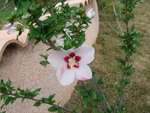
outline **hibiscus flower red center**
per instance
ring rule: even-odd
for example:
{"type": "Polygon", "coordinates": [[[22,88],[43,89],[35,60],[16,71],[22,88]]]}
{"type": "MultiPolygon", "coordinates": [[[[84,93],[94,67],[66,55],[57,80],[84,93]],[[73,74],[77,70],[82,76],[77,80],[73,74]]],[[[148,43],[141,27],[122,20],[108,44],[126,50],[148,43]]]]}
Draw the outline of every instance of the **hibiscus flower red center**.
{"type": "Polygon", "coordinates": [[[70,69],[74,67],[75,68],[79,68],[79,62],[81,59],[81,57],[77,55],[75,55],[77,54],[73,52],[71,53],[67,56],[64,58],[64,59],[67,64],[68,65],[66,65],[68,69],[70,69]]]}

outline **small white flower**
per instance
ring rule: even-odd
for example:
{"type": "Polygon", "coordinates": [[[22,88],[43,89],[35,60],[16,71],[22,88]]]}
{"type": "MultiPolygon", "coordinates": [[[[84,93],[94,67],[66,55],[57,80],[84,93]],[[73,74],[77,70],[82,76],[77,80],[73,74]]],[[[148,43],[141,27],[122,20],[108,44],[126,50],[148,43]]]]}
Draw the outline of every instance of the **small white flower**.
{"type": "Polygon", "coordinates": [[[42,8],[42,12],[43,12],[42,14],[43,16],[46,10],[45,8],[42,8]]]}
{"type": "Polygon", "coordinates": [[[5,24],[3,28],[5,30],[9,30],[7,32],[8,34],[12,34],[17,31],[17,23],[11,24],[13,23],[7,23],[9,24],[5,24]]]}
{"type": "Polygon", "coordinates": [[[64,47],[64,39],[62,37],[61,39],[57,39],[56,42],[56,46],[60,46],[64,47]]]}
{"type": "Polygon", "coordinates": [[[90,19],[94,18],[94,17],[96,14],[93,8],[91,8],[86,14],[86,16],[90,18],[90,19]]]}
{"type": "Polygon", "coordinates": [[[45,12],[47,10],[44,8],[42,8],[42,11],[45,12]]]}
{"type": "Polygon", "coordinates": [[[57,10],[57,13],[62,13],[61,9],[62,3],[57,3],[54,8],[57,10]]]}
{"type": "Polygon", "coordinates": [[[66,33],[70,33],[71,31],[66,27],[72,26],[70,25],[74,25],[70,22],[67,22],[65,26],[64,30],[66,33]]]}
{"type": "Polygon", "coordinates": [[[14,9],[16,12],[17,8],[17,7],[15,7],[14,9]]]}
{"type": "Polygon", "coordinates": [[[56,75],[60,84],[64,86],[69,85],[75,80],[75,78],[82,81],[85,81],[92,78],[92,72],[89,66],[87,65],[89,64],[94,60],[94,56],[95,50],[92,46],[86,45],[82,45],[81,47],[77,49],[73,49],[68,51],[62,51],[62,50],[54,52],[48,56],[48,62],[57,70],[56,75]]]}

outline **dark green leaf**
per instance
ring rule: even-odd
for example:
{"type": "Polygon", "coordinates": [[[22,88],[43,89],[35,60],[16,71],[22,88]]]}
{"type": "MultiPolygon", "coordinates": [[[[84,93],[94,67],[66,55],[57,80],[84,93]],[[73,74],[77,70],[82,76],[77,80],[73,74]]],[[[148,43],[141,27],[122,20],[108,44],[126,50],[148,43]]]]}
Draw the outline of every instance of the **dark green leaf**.
{"type": "Polygon", "coordinates": [[[35,102],[34,106],[38,107],[43,103],[40,101],[36,102],[35,102]]]}
{"type": "Polygon", "coordinates": [[[48,61],[41,61],[40,64],[46,67],[49,63],[48,61]]]}
{"type": "Polygon", "coordinates": [[[52,106],[47,110],[50,112],[54,112],[58,111],[58,108],[54,106],[52,106]]]}

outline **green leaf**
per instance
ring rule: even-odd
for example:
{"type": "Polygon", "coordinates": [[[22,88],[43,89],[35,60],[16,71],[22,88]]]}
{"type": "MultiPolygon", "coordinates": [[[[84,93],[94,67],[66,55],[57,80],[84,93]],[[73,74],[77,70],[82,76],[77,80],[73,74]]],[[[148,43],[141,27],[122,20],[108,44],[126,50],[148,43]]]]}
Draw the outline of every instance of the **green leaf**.
{"type": "Polygon", "coordinates": [[[100,85],[104,84],[104,78],[102,77],[100,77],[97,82],[98,85],[100,85]]]}
{"type": "Polygon", "coordinates": [[[72,106],[71,110],[72,108],[72,113],[77,113],[77,111],[79,107],[80,106],[72,106]]]}
{"type": "Polygon", "coordinates": [[[122,90],[120,87],[115,87],[115,88],[119,94],[120,92],[121,94],[122,90]]]}
{"type": "Polygon", "coordinates": [[[133,44],[136,44],[134,45],[139,46],[140,44],[140,42],[136,40],[133,40],[133,44]]]}
{"type": "Polygon", "coordinates": [[[61,50],[62,48],[62,46],[58,46],[53,48],[55,50],[61,50]]]}
{"type": "Polygon", "coordinates": [[[8,87],[9,87],[13,84],[12,83],[9,79],[9,81],[7,81],[5,85],[8,87]]]}
{"type": "Polygon", "coordinates": [[[45,55],[41,54],[39,55],[46,60],[47,60],[48,56],[49,55],[45,55]]]}
{"type": "Polygon", "coordinates": [[[72,26],[68,26],[67,29],[71,30],[69,31],[74,31],[78,30],[78,27],[74,25],[70,25],[72,26]]]}
{"type": "Polygon", "coordinates": [[[49,63],[48,61],[41,61],[40,64],[46,67],[49,63]]]}
{"type": "Polygon", "coordinates": [[[89,103],[89,97],[83,97],[82,101],[84,105],[88,105],[89,103]]]}
{"type": "Polygon", "coordinates": [[[75,89],[79,91],[82,91],[84,88],[84,86],[80,86],[79,85],[75,86],[75,89]]]}
{"type": "Polygon", "coordinates": [[[124,84],[127,85],[131,83],[131,80],[126,78],[124,81],[124,84]]]}
{"type": "Polygon", "coordinates": [[[4,105],[12,104],[16,99],[17,98],[12,97],[8,97],[5,102],[4,105]]]}
{"type": "Polygon", "coordinates": [[[4,94],[0,96],[0,100],[4,100],[5,101],[9,96],[6,94],[4,94]]]}
{"type": "Polygon", "coordinates": [[[55,26],[55,30],[62,30],[63,29],[63,25],[58,24],[58,25],[55,26]]]}
{"type": "Polygon", "coordinates": [[[81,14],[85,13],[86,9],[84,8],[79,8],[76,10],[76,14],[80,15],[81,14]]]}
{"type": "Polygon", "coordinates": [[[34,93],[36,95],[38,95],[41,90],[41,88],[38,88],[31,93],[34,93]]]}
{"type": "Polygon", "coordinates": [[[96,91],[93,89],[90,90],[91,96],[93,99],[97,99],[96,91]]]}
{"type": "Polygon", "coordinates": [[[52,100],[55,96],[55,94],[49,96],[49,100],[52,100]]]}
{"type": "Polygon", "coordinates": [[[120,58],[118,58],[117,61],[121,63],[123,65],[127,64],[126,63],[124,59],[120,58]]]}
{"type": "Polygon", "coordinates": [[[55,103],[55,100],[52,99],[55,97],[55,94],[52,95],[50,95],[48,99],[49,102],[48,103],[52,105],[53,104],[55,103]]]}
{"type": "Polygon", "coordinates": [[[43,103],[40,101],[36,102],[35,102],[34,106],[38,107],[43,103]]]}
{"type": "Polygon", "coordinates": [[[32,25],[30,25],[30,31],[32,31],[28,34],[30,38],[31,36],[32,38],[30,40],[33,38],[34,39],[39,39],[41,37],[41,33],[42,34],[40,29],[38,28],[36,28],[32,25]]]}
{"type": "Polygon", "coordinates": [[[4,112],[0,112],[1,113],[6,113],[6,111],[2,111],[4,112]]]}
{"type": "Polygon", "coordinates": [[[130,35],[133,36],[131,37],[135,39],[141,36],[142,34],[139,32],[134,32],[130,35]]]}
{"type": "Polygon", "coordinates": [[[49,105],[49,98],[42,97],[44,98],[41,99],[42,103],[48,103],[49,105]]]}
{"type": "Polygon", "coordinates": [[[52,106],[47,110],[50,112],[54,112],[58,111],[58,108],[54,106],[52,106]]]}

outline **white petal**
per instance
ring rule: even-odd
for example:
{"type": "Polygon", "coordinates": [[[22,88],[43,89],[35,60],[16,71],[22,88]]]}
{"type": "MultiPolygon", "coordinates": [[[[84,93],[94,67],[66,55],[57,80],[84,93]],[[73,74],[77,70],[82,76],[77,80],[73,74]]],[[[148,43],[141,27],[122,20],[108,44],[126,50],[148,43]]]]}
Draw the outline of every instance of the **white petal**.
{"type": "Polygon", "coordinates": [[[58,79],[60,83],[60,84],[64,86],[69,85],[74,81],[75,77],[75,73],[74,69],[67,69],[60,75],[58,76],[61,78],[58,79]]]}
{"type": "Polygon", "coordinates": [[[61,4],[60,2],[56,4],[54,8],[57,9],[57,13],[62,13],[61,8],[62,2],[61,4]]]}
{"type": "Polygon", "coordinates": [[[91,63],[94,59],[94,56],[95,50],[92,46],[88,45],[83,45],[76,51],[77,55],[81,56],[81,60],[80,63],[83,64],[87,64],[91,63]]]}
{"type": "Polygon", "coordinates": [[[91,19],[96,15],[94,9],[92,7],[86,14],[86,16],[90,18],[91,19]]]}
{"type": "Polygon", "coordinates": [[[65,63],[64,59],[67,55],[66,56],[66,52],[62,51],[53,51],[48,57],[48,59],[47,59],[50,64],[55,68],[59,68],[64,66],[65,64],[66,66],[66,61],[65,63]]]}
{"type": "Polygon", "coordinates": [[[42,8],[43,15],[45,13],[46,9],[44,8],[42,8]]]}
{"type": "Polygon", "coordinates": [[[78,80],[85,81],[92,78],[92,72],[89,66],[87,65],[80,65],[79,69],[76,69],[76,76],[78,80]]]}
{"type": "Polygon", "coordinates": [[[59,7],[63,4],[60,2],[56,4],[54,8],[55,8],[59,7]]]}
{"type": "Polygon", "coordinates": [[[65,67],[62,67],[58,68],[56,72],[56,75],[58,79],[59,81],[62,75],[66,70],[66,68],[65,67]]]}

